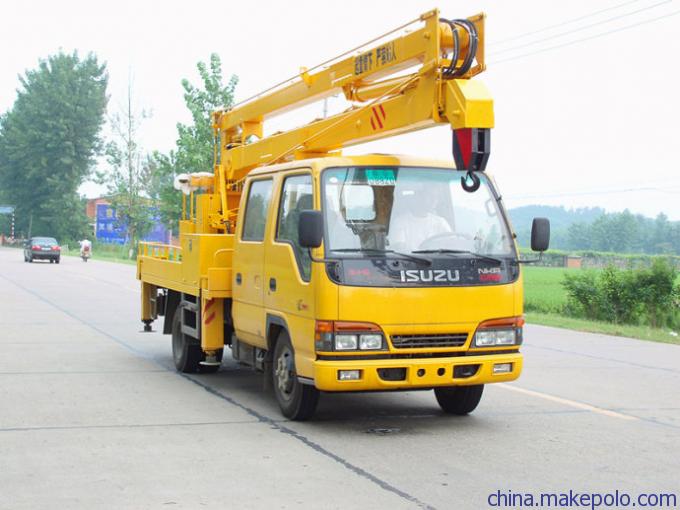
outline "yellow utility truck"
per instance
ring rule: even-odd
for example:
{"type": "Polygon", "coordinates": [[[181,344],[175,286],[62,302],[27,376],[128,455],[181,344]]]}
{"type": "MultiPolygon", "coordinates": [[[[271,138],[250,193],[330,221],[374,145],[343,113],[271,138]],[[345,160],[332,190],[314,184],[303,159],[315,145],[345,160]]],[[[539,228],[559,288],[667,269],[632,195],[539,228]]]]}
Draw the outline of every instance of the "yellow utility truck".
{"type": "MultiPolygon", "coordinates": [[[[179,223],[179,246],[140,243],[137,274],[142,286],[142,320],[149,331],[154,320],[164,316],[163,332],[171,335],[174,361],[178,371],[210,373],[218,371],[226,345],[237,362],[266,373],[284,416],[301,421],[313,415],[320,393],[433,389],[439,405],[446,413],[467,414],[477,407],[485,384],[515,380],[522,370],[523,292],[517,245],[499,194],[485,170],[490,151],[490,131],[494,122],[492,97],[482,83],[472,78],[484,70],[484,14],[449,21],[433,10],[403,26],[278,85],[231,108],[214,113],[215,159],[213,172],[180,174],[174,183],[184,194],[185,209],[179,223]],[[343,156],[344,147],[439,125],[451,126],[454,163],[397,155],[343,156]],[[274,116],[341,93],[352,105],[344,112],[264,137],[263,125],[274,116]]],[[[540,252],[547,248],[550,224],[540,218],[533,221],[532,248],[540,252]]]]}

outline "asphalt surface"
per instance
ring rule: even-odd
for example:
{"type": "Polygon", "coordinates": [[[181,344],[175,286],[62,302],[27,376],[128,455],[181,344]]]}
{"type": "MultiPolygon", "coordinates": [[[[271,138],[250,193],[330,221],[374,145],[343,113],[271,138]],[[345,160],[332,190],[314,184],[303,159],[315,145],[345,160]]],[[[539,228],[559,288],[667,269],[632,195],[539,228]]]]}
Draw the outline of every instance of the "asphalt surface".
{"type": "Polygon", "coordinates": [[[215,375],[185,376],[173,371],[169,336],[142,332],[138,313],[139,295],[134,266],[64,257],[60,265],[24,262],[20,251],[0,248],[0,508],[390,508],[489,509],[489,494],[540,492],[680,492],[680,347],[530,325],[525,329],[525,372],[515,384],[487,386],[480,407],[468,418],[442,415],[431,392],[322,395],[316,419],[305,424],[283,420],[272,394],[263,390],[263,377],[234,364],[226,354],[222,369],[215,375]]]}

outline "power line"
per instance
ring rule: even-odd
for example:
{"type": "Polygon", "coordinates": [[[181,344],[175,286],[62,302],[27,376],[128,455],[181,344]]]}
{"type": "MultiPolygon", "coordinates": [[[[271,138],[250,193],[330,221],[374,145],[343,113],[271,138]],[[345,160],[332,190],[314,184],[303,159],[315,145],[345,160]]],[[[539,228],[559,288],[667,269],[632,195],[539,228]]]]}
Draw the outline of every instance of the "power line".
{"type": "Polygon", "coordinates": [[[560,33],[519,45],[493,52],[489,54],[491,56],[509,52],[550,40],[562,37],[569,34],[589,29],[599,25],[604,24],[652,9],[656,8],[664,4],[672,2],[674,0],[664,0],[646,7],[622,14],[603,20],[560,33]]]}
{"type": "Polygon", "coordinates": [[[493,65],[504,63],[553,50],[594,39],[640,26],[654,22],[680,14],[680,10],[677,10],[658,17],[649,19],[633,24],[603,32],[587,37],[548,47],[538,50],[489,63],[493,65]]]}
{"type": "Polygon", "coordinates": [[[608,8],[596,11],[562,22],[531,31],[495,42],[494,45],[503,44],[515,40],[563,26],[595,16],[600,14],[606,12],[620,8],[630,4],[639,2],[641,0],[629,0],[629,1],[618,4],[608,8]]]}
{"type": "Polygon", "coordinates": [[[599,190],[564,192],[544,193],[520,195],[505,195],[505,199],[523,199],[546,198],[555,198],[577,196],[593,196],[617,194],[635,192],[643,192],[647,191],[664,193],[669,194],[680,194],[680,189],[673,191],[676,188],[680,188],[680,186],[674,186],[673,188],[667,189],[652,187],[627,188],[621,189],[599,190]]]}

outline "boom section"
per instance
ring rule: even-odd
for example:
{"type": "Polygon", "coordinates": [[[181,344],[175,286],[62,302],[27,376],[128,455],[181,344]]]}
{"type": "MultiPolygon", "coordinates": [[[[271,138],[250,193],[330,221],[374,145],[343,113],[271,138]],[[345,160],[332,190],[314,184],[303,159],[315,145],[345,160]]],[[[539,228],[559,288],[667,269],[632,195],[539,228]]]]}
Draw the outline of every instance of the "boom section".
{"type": "Polygon", "coordinates": [[[335,154],[341,148],[429,127],[439,123],[448,123],[454,128],[493,128],[493,103],[490,95],[482,83],[471,78],[484,70],[484,13],[460,20],[441,19],[438,10],[431,10],[412,22],[373,40],[360,51],[355,48],[335,59],[310,70],[303,69],[299,76],[229,110],[214,112],[214,126],[219,147],[216,160],[215,179],[219,189],[233,188],[255,167],[293,160],[335,154]],[[342,113],[287,131],[263,137],[264,122],[278,115],[340,93],[353,105],[342,113]],[[420,28],[392,38],[388,37],[413,23],[421,24],[420,28]]]}

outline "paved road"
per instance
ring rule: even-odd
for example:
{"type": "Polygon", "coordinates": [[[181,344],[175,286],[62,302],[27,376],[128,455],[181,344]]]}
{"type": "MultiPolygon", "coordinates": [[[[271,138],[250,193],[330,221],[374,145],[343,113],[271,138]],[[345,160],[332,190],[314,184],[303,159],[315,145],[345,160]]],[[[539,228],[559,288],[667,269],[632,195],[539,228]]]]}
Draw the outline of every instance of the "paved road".
{"type": "Polygon", "coordinates": [[[226,360],[219,374],[187,377],[173,371],[169,336],[141,333],[138,318],[139,293],[133,266],[63,257],[61,265],[25,264],[19,251],[0,248],[0,509],[46,508],[402,508],[487,509],[490,492],[574,491],[680,492],[680,347],[535,326],[526,327],[525,374],[514,384],[489,386],[476,413],[464,418],[441,415],[431,392],[323,396],[315,422],[295,423],[282,420],[272,394],[263,391],[261,377],[226,360]]]}

